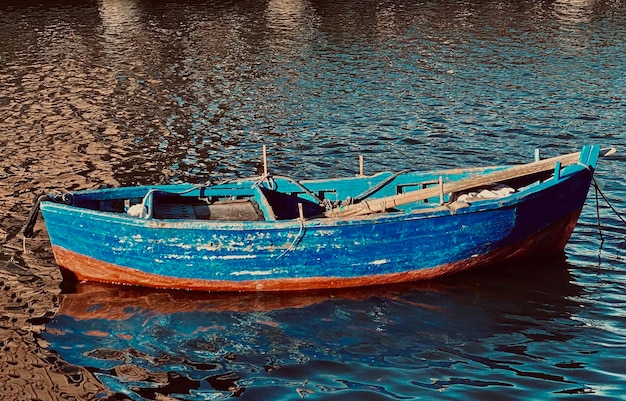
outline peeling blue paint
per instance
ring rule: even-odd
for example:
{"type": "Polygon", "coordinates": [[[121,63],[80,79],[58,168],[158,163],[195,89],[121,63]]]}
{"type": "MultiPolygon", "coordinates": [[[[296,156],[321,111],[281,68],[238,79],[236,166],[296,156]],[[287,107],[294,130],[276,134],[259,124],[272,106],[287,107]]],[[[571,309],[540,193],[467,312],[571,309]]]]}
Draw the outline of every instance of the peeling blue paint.
{"type": "MultiPolygon", "coordinates": [[[[593,171],[584,165],[570,165],[560,169],[559,178],[536,183],[502,199],[479,201],[453,212],[440,204],[418,202],[399,211],[352,218],[319,218],[266,221],[157,220],[130,217],[123,213],[104,212],[49,202],[42,203],[42,209],[53,245],[93,259],[155,275],[204,280],[233,280],[295,279],[314,277],[352,278],[381,274],[388,274],[427,269],[481,257],[523,241],[551,224],[582,209],[593,171]]],[[[139,198],[149,190],[145,187],[80,193],[74,195],[75,202],[91,202],[91,198],[139,198]]],[[[308,187],[321,192],[336,183],[336,194],[346,194],[350,185],[355,184],[351,194],[357,193],[372,182],[372,176],[365,179],[350,178],[347,183],[336,180],[306,182],[308,187]]],[[[260,194],[246,186],[238,185],[240,197],[254,199],[260,194]]],[[[283,190],[299,190],[288,182],[279,182],[283,190]]],[[[209,195],[211,190],[182,187],[186,192],[200,191],[209,195]]],[[[216,192],[233,193],[235,186],[228,188],[217,187],[216,192]]],[[[180,191],[181,187],[161,187],[157,191],[180,191]]],[[[402,186],[416,177],[409,176],[399,178],[402,186]]],[[[469,172],[457,171],[457,175],[464,176],[469,172]]],[[[384,190],[378,196],[389,195],[384,190]]]]}

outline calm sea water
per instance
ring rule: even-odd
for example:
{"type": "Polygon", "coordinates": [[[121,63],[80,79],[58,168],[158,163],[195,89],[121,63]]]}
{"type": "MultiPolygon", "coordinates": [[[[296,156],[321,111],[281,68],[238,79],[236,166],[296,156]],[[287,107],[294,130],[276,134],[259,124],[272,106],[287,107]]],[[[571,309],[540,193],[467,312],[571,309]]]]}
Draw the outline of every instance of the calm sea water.
{"type": "Polygon", "coordinates": [[[626,214],[626,2],[619,0],[492,1],[244,0],[5,0],[0,5],[0,239],[1,245],[0,394],[11,399],[217,400],[233,397],[256,400],[570,399],[616,400],[626,398],[626,223],[617,216],[626,214]],[[268,145],[271,172],[302,178],[356,174],[359,154],[365,155],[366,172],[531,161],[536,147],[546,156],[578,150],[585,142],[618,148],[618,156],[601,161],[595,178],[617,213],[593,190],[562,261],[513,266],[438,281],[377,288],[294,294],[201,294],[123,289],[95,285],[63,286],[44,235],[23,247],[18,234],[35,196],[56,189],[220,179],[259,174],[262,145],[268,145]]]}

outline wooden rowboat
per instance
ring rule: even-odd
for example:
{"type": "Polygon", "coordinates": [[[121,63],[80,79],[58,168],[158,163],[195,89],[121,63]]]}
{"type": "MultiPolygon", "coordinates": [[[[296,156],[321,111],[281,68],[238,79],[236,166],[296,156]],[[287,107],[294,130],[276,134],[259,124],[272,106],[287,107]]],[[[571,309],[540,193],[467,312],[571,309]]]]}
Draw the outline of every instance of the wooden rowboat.
{"type": "MultiPolygon", "coordinates": [[[[370,176],[301,181],[269,175],[209,185],[180,184],[99,189],[49,195],[38,204],[43,214],[55,258],[66,279],[105,282],[163,288],[220,291],[269,291],[351,287],[428,279],[512,259],[562,254],[577,221],[589,189],[598,157],[609,152],[596,146],[584,146],[582,151],[520,165],[418,172],[382,173],[370,176]]],[[[32,232],[32,227],[24,230],[26,236],[32,232]]]]}

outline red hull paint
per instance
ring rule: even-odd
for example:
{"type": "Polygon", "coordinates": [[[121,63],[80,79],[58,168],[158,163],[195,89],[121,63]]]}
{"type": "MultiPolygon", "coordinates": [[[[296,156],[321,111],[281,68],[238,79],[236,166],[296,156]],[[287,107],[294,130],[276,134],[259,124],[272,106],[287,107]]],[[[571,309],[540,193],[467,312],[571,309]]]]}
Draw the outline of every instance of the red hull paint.
{"type": "Polygon", "coordinates": [[[431,268],[395,273],[350,278],[332,277],[310,277],[306,278],[250,280],[246,281],[199,280],[150,274],[138,270],[104,262],[54,246],[53,251],[57,263],[78,281],[90,281],[161,288],[207,291],[290,291],[332,288],[344,288],[387,284],[434,279],[443,276],[507,260],[535,256],[548,256],[562,253],[577,222],[580,210],[570,214],[529,238],[523,241],[477,257],[431,268]]]}

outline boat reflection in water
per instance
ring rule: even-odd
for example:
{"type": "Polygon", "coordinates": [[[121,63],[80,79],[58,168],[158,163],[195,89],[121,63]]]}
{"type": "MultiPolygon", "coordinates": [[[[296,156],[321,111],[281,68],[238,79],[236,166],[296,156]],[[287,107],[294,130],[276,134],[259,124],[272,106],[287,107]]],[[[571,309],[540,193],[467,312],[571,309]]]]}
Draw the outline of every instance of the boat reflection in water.
{"type": "Polygon", "coordinates": [[[556,391],[566,391],[574,384],[559,373],[552,372],[557,364],[551,362],[556,343],[573,341],[578,323],[570,319],[579,307],[572,299],[581,289],[571,283],[566,263],[556,261],[551,265],[507,271],[502,275],[489,270],[444,281],[330,291],[283,293],[213,293],[172,291],[94,284],[78,284],[74,293],[62,295],[58,312],[47,326],[44,337],[67,363],[88,367],[113,393],[135,400],[171,398],[189,400],[220,399],[245,394],[256,399],[292,399],[316,393],[408,399],[430,388],[434,397],[443,389],[454,386],[485,391],[486,387],[516,386],[521,377],[553,383],[556,391]],[[543,364],[537,364],[543,351],[548,355],[543,364]]]}

